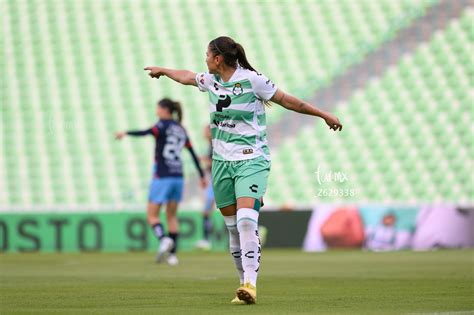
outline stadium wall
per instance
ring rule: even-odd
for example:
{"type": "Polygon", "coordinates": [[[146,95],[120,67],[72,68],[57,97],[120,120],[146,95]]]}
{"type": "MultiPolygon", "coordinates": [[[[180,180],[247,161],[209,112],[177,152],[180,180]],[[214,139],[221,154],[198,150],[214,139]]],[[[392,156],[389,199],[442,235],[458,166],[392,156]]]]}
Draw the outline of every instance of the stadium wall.
{"type": "MultiPolygon", "coordinates": [[[[5,253],[20,252],[127,252],[142,251],[155,251],[157,247],[157,242],[142,213],[134,211],[125,211],[112,213],[101,212],[73,213],[5,213],[0,218],[0,251],[5,253]]],[[[287,212],[275,211],[262,211],[260,218],[261,237],[265,242],[265,247],[301,247],[312,211],[308,210],[287,212]]],[[[202,216],[200,212],[192,211],[180,211],[178,215],[180,230],[179,250],[187,251],[194,249],[196,242],[203,238],[202,216]]],[[[226,251],[228,247],[228,235],[221,215],[217,211],[212,214],[213,227],[210,237],[213,251],[226,251]]],[[[166,229],[166,221],[163,215],[162,220],[166,229]]]]}
{"type": "MultiPolygon", "coordinates": [[[[302,248],[306,251],[323,251],[335,248],[367,249],[377,251],[404,250],[408,249],[423,250],[442,248],[453,248],[474,247],[474,208],[449,205],[404,206],[364,206],[346,205],[340,206],[320,205],[311,210],[286,211],[261,211],[259,228],[262,244],[267,248],[302,248]]],[[[54,213],[4,213],[0,218],[0,252],[6,253],[21,252],[122,252],[155,251],[158,244],[142,213],[134,211],[120,212],[54,213]]],[[[183,251],[193,250],[196,244],[203,236],[202,213],[195,211],[181,211],[178,215],[180,226],[179,249],[183,251]]],[[[220,213],[216,211],[212,214],[213,229],[210,238],[213,251],[227,251],[228,245],[227,231],[220,213]]],[[[162,221],[166,225],[165,216],[162,221]]]]}
{"type": "MultiPolygon", "coordinates": [[[[145,216],[141,213],[124,211],[116,213],[33,213],[23,214],[13,213],[3,214],[0,219],[0,252],[113,252],[154,251],[157,247],[156,239],[146,222],[145,216]]],[[[202,239],[202,217],[200,212],[179,212],[180,234],[179,246],[181,250],[189,250],[193,248],[197,240],[202,239]]],[[[213,224],[212,245],[214,250],[222,250],[227,249],[227,233],[221,215],[216,212],[212,215],[213,224]]],[[[163,216],[163,221],[166,228],[166,221],[163,216]]]]}

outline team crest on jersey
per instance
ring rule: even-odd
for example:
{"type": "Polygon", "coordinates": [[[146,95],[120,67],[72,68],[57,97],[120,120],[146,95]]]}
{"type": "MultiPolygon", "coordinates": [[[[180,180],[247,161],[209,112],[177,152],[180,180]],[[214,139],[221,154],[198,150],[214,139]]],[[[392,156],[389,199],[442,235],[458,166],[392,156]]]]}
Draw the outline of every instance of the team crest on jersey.
{"type": "Polygon", "coordinates": [[[243,89],[240,83],[236,83],[234,86],[232,91],[235,96],[239,95],[243,93],[243,89]]]}

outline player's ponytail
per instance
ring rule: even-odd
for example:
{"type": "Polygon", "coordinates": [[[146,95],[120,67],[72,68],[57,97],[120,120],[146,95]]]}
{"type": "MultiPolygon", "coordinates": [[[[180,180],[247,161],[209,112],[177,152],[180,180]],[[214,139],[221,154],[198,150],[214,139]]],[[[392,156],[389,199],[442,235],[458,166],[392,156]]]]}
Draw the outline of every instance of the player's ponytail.
{"type": "Polygon", "coordinates": [[[247,59],[245,51],[242,45],[238,43],[236,43],[237,57],[237,61],[241,67],[252,71],[257,72],[250,64],[247,59]]]}
{"type": "Polygon", "coordinates": [[[164,98],[158,102],[158,105],[163,108],[166,108],[170,113],[174,120],[175,120],[180,123],[182,122],[183,114],[182,107],[180,103],[172,100],[168,98],[164,98]],[[176,112],[176,118],[175,115],[174,115],[176,112]]]}
{"type": "Polygon", "coordinates": [[[257,72],[250,64],[246,56],[245,51],[242,45],[236,42],[231,38],[226,36],[222,36],[213,40],[209,43],[209,47],[211,51],[214,55],[222,55],[224,59],[225,64],[231,67],[236,67],[238,63],[242,67],[249,70],[257,72]]]}

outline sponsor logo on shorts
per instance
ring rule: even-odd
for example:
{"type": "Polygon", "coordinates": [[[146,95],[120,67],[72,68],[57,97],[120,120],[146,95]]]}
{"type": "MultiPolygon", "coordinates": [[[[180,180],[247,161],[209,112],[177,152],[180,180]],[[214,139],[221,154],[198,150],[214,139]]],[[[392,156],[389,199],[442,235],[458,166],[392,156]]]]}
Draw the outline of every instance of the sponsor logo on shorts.
{"type": "Polygon", "coordinates": [[[253,193],[257,193],[258,192],[257,188],[258,190],[258,185],[254,184],[249,187],[249,188],[253,193]]]}
{"type": "Polygon", "coordinates": [[[244,149],[243,152],[243,154],[252,154],[253,153],[253,149],[244,149]]]}

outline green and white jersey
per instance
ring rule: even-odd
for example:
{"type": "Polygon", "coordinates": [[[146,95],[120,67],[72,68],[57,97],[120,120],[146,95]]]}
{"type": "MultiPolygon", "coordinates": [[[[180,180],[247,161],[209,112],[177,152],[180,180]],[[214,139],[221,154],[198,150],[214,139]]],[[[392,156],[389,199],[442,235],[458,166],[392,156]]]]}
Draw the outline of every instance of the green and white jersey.
{"type": "Polygon", "coordinates": [[[208,92],[210,104],[210,124],[212,137],[213,159],[228,161],[235,161],[251,159],[262,156],[267,160],[271,160],[266,137],[266,121],[264,101],[268,101],[275,93],[277,88],[273,82],[263,75],[243,68],[238,67],[228,82],[223,82],[219,76],[207,73],[198,73],[195,78],[199,89],[204,92],[208,92]]]}

